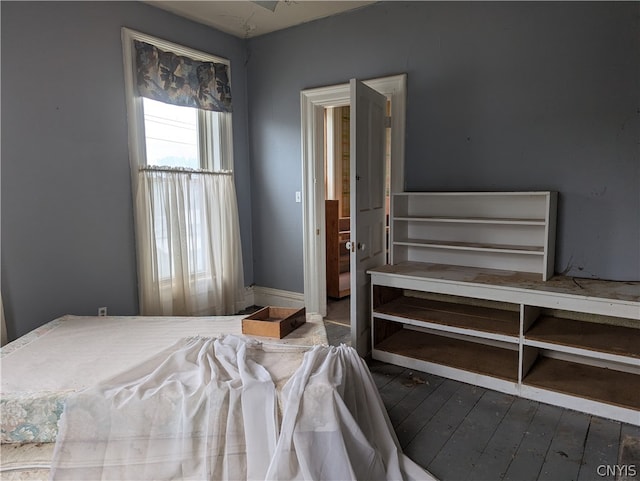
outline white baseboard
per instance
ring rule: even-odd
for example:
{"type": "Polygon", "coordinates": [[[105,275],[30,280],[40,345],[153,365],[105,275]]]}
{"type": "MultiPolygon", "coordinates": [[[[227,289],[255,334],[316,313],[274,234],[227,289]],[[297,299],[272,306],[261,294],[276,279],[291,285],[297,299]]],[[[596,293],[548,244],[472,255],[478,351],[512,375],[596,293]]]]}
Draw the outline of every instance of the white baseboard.
{"type": "MultiPolygon", "coordinates": [[[[272,306],[292,308],[301,308],[305,307],[304,298],[304,294],[296,292],[282,290],[278,289],[259,286],[246,287],[245,299],[245,303],[249,302],[245,307],[253,305],[262,306],[272,306]]],[[[307,310],[306,315],[308,321],[312,321],[322,320],[322,316],[318,313],[308,312],[307,310]]]]}
{"type": "Polygon", "coordinates": [[[274,306],[296,308],[300,308],[304,307],[304,297],[303,293],[294,292],[258,286],[253,286],[253,296],[254,304],[262,306],[274,306]]]}
{"type": "Polygon", "coordinates": [[[251,306],[256,305],[254,301],[254,290],[253,286],[246,286],[244,289],[244,298],[235,306],[237,307],[236,311],[241,311],[251,306]]]}

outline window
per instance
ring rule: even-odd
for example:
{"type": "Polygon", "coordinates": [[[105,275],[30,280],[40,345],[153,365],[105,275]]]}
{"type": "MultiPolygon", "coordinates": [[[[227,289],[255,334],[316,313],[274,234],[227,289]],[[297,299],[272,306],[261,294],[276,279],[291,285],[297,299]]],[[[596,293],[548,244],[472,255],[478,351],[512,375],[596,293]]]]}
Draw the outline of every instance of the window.
{"type": "Polygon", "coordinates": [[[152,44],[164,50],[200,61],[229,65],[228,60],[205,53],[197,51],[128,29],[123,28],[123,40],[125,65],[130,66],[125,71],[130,128],[131,162],[134,173],[141,166],[156,166],[177,167],[215,171],[233,171],[232,112],[218,112],[190,107],[177,106],[143,97],[135,96],[135,54],[132,43],[136,40],[152,44]]]}
{"type": "Polygon", "coordinates": [[[223,315],[234,314],[243,308],[244,287],[238,216],[237,203],[232,173],[231,97],[228,61],[123,28],[123,46],[129,132],[130,160],[135,212],[140,311],[144,315],[223,315]]]}
{"type": "Polygon", "coordinates": [[[195,108],[176,106],[147,98],[143,99],[146,164],[156,166],[179,167],[217,171],[232,170],[230,151],[230,143],[227,139],[226,130],[230,130],[230,113],[203,111],[195,108]]]}
{"type": "MultiPolygon", "coordinates": [[[[208,144],[203,140],[208,138],[205,133],[220,114],[216,112],[205,112],[195,108],[177,106],[143,97],[146,164],[150,166],[194,169],[221,170],[220,140],[213,135],[214,140],[208,144]],[[211,149],[211,145],[219,147],[211,149]]],[[[195,246],[194,255],[190,260],[190,270],[201,277],[209,275],[208,265],[203,244],[202,228],[205,223],[202,219],[203,192],[201,187],[197,182],[189,183],[191,193],[189,210],[191,215],[191,229],[186,232],[190,242],[195,246]]],[[[154,228],[156,247],[160,254],[158,258],[158,279],[164,283],[171,282],[172,274],[177,269],[173,266],[174,258],[170,254],[171,236],[162,211],[154,210],[154,228]]],[[[163,201],[163,191],[156,189],[153,193],[153,201],[156,205],[163,201]]]]}
{"type": "Polygon", "coordinates": [[[198,143],[198,113],[196,109],[171,105],[143,97],[144,122],[146,157],[146,165],[177,167],[185,167],[195,169],[205,167],[200,164],[200,149],[198,143]]]}

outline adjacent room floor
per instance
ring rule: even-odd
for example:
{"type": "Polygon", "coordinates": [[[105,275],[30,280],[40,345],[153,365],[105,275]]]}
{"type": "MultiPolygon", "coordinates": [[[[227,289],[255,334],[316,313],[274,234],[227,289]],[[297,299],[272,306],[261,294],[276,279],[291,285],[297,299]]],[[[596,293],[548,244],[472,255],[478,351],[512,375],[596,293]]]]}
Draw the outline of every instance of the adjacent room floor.
{"type": "MultiPolygon", "coordinates": [[[[370,369],[404,452],[442,481],[455,480],[491,481],[504,480],[548,480],[559,481],[610,480],[627,481],[640,479],[640,428],[567,409],[528,400],[428,374],[376,361],[370,361],[370,369]]],[[[349,298],[338,301],[330,301],[325,322],[329,343],[334,345],[349,341],[349,298]]]]}

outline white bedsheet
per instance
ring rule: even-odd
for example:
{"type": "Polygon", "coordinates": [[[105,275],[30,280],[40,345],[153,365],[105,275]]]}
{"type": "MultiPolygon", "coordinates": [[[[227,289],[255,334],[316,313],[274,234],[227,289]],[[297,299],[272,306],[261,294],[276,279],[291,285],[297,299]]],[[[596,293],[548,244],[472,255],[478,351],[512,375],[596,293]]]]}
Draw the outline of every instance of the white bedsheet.
{"type": "MultiPolygon", "coordinates": [[[[93,317],[65,316],[50,322],[0,349],[0,360],[2,371],[0,383],[1,443],[54,442],[57,431],[57,422],[67,397],[72,393],[127,370],[161,351],[182,338],[192,336],[215,337],[225,334],[241,335],[241,321],[244,316],[182,317],[93,317]]],[[[307,345],[327,344],[326,331],[320,321],[309,321],[281,340],[261,338],[266,343],[272,342],[307,345]]]]}
{"type": "Polygon", "coordinates": [[[192,336],[216,336],[223,333],[241,335],[241,316],[229,316],[200,318],[164,317],[93,317],[65,316],[52,322],[42,335],[31,338],[25,343],[19,342],[15,348],[10,344],[2,348],[2,379],[0,383],[0,392],[59,391],[82,388],[123,371],[166,348],[182,338],[192,336]]]}
{"type": "Polygon", "coordinates": [[[282,390],[284,415],[280,429],[275,386],[269,371],[288,355],[301,352],[285,346],[275,353],[250,340],[225,335],[222,339],[192,338],[183,340],[134,368],[69,397],[62,419],[51,472],[53,480],[148,480],[162,479],[203,480],[379,480],[434,479],[402,454],[375,386],[364,362],[351,347],[314,346],[305,353],[301,364],[282,390]]]}

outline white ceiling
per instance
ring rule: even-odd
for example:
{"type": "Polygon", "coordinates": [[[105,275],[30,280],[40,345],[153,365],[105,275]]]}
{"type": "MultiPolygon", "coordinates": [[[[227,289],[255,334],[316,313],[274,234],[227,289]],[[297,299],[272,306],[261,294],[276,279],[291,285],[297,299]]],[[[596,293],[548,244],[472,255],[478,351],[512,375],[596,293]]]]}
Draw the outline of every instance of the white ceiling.
{"type": "Polygon", "coordinates": [[[358,8],[374,3],[374,1],[357,1],[353,0],[341,1],[288,0],[257,2],[241,0],[227,1],[182,1],[148,0],[147,3],[186,18],[214,27],[222,31],[241,38],[249,38],[358,8]]]}

